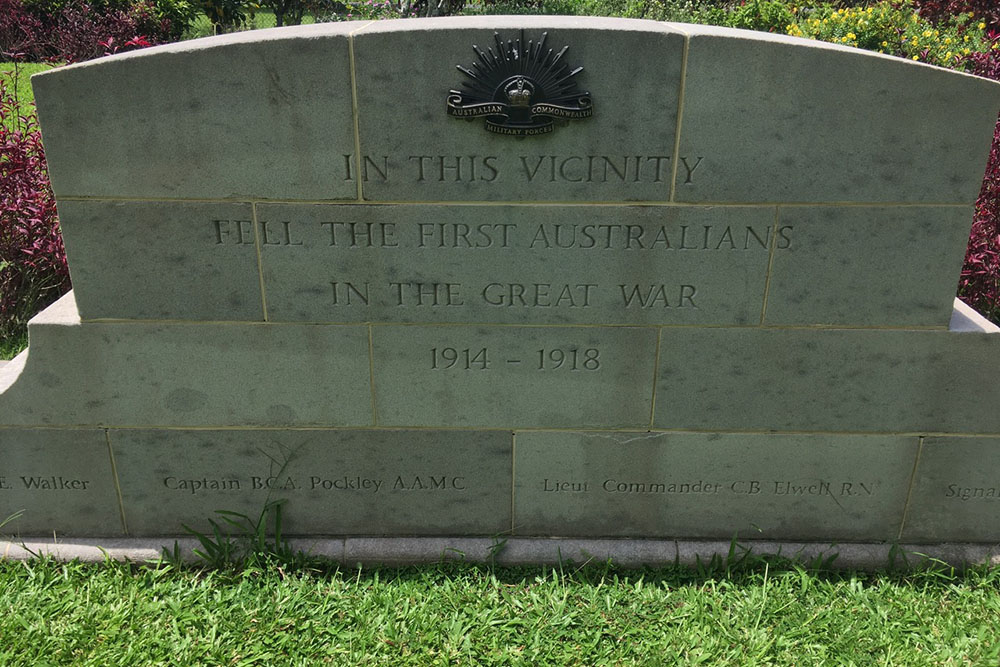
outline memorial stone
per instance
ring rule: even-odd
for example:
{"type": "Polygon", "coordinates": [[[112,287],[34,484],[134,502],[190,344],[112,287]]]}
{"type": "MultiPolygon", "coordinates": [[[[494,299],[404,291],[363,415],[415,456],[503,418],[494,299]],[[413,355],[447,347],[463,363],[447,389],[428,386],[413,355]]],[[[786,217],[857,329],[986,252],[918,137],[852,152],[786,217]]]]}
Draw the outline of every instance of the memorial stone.
{"type": "Polygon", "coordinates": [[[173,539],[225,509],[255,516],[268,501],[282,500],[287,534],[309,537],[446,538],[592,539],[895,543],[994,542],[999,540],[1000,335],[953,296],[1000,101],[1000,85],[971,76],[844,47],[763,33],[637,20],[557,17],[482,17],[325,24],[236,34],[140,50],[35,75],[33,84],[75,290],[31,320],[29,349],[0,369],[0,519],[18,513],[3,529],[15,536],[173,539]]]}

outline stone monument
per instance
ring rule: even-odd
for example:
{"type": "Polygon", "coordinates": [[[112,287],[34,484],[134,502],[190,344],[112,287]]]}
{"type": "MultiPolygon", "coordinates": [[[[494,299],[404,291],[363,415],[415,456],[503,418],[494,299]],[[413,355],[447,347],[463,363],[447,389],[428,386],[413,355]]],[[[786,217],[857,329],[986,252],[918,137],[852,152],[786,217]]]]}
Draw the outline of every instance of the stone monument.
{"type": "Polygon", "coordinates": [[[286,534],[337,545],[337,557],[432,559],[464,540],[507,540],[531,559],[631,553],[652,561],[697,540],[866,545],[1000,542],[1000,338],[997,329],[953,298],[999,104],[1000,84],[847,47],[761,33],[635,20],[556,17],[481,17],[328,24],[235,34],[142,50],[39,74],[32,78],[75,290],[30,322],[30,348],[0,370],[0,519],[21,512],[2,529],[16,539],[47,535],[92,544],[167,544],[223,509],[255,516],[268,501],[281,500],[286,534]]]}

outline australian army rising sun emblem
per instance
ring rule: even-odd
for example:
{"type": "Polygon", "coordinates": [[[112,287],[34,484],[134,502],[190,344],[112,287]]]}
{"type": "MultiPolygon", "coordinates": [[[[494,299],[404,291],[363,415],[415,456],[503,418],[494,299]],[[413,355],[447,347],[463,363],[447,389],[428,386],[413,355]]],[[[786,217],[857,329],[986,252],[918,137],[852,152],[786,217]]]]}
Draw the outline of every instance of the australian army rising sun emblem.
{"type": "Polygon", "coordinates": [[[589,93],[578,89],[574,77],[582,71],[583,67],[571,68],[563,59],[569,46],[556,53],[544,47],[548,33],[543,33],[539,42],[525,41],[523,30],[519,39],[504,41],[498,33],[494,33],[496,51],[490,46],[485,52],[473,44],[473,49],[479,59],[470,68],[456,66],[468,79],[462,83],[462,90],[450,90],[447,102],[447,114],[457,118],[468,119],[486,117],[486,130],[502,135],[525,136],[545,134],[552,131],[556,120],[565,121],[585,119],[593,116],[593,104],[589,93]]]}

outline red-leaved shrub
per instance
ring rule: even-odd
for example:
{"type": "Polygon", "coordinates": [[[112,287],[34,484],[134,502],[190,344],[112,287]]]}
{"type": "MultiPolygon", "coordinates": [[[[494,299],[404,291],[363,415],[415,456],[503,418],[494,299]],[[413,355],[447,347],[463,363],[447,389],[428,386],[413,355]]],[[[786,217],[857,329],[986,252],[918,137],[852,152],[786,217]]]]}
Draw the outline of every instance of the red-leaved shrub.
{"type": "MultiPolygon", "coordinates": [[[[995,322],[1000,323],[1000,119],[998,121],[984,179],[977,203],[966,256],[959,285],[959,295],[964,301],[995,322]]],[[[1000,52],[995,51],[971,54],[967,60],[971,73],[1000,81],[1000,52]]]]}
{"type": "Polygon", "coordinates": [[[161,42],[155,35],[170,33],[169,21],[162,25],[156,20],[153,7],[145,2],[139,2],[125,9],[106,8],[103,12],[97,12],[87,2],[79,1],[68,5],[60,12],[51,31],[50,46],[53,58],[71,63],[92,59],[111,53],[149,46],[161,42]]]}
{"type": "Polygon", "coordinates": [[[185,25],[182,20],[177,24],[157,9],[153,0],[125,0],[110,3],[102,0],[72,0],[54,3],[51,7],[43,3],[35,3],[29,7],[23,0],[0,0],[0,60],[12,60],[78,62],[109,54],[171,41],[178,38],[185,25]]]}
{"type": "Polygon", "coordinates": [[[45,34],[44,26],[41,21],[24,7],[22,0],[0,0],[0,59],[4,60],[26,56],[33,60],[38,58],[39,54],[37,47],[45,34]]]}
{"type": "Polygon", "coordinates": [[[55,201],[49,182],[43,148],[35,114],[19,115],[16,101],[4,82],[0,79],[0,339],[16,339],[23,335],[27,319],[70,289],[69,274],[57,217],[55,201]]]}
{"type": "Polygon", "coordinates": [[[1000,2],[996,0],[909,0],[921,16],[933,22],[939,22],[961,14],[973,14],[976,21],[986,22],[987,31],[1000,32],[1000,2]]]}

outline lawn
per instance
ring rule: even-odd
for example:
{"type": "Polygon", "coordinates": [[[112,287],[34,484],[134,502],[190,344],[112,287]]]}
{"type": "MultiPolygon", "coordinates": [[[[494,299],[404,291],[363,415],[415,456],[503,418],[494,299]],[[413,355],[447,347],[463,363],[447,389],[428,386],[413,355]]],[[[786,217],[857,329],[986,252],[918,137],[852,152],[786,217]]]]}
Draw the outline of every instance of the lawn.
{"type": "Polygon", "coordinates": [[[959,576],[949,572],[884,575],[813,573],[801,568],[759,560],[738,571],[622,571],[610,567],[494,569],[461,564],[399,569],[371,569],[295,566],[202,571],[171,566],[133,568],[119,564],[87,565],[46,561],[0,563],[0,664],[71,664],[344,664],[427,665],[436,664],[571,665],[689,664],[996,665],[1000,657],[1000,573],[978,569],[959,576]]]}
{"type": "Polygon", "coordinates": [[[30,83],[30,75],[50,69],[55,65],[44,63],[28,63],[0,62],[0,79],[13,90],[18,101],[22,114],[30,112],[34,98],[30,83]]]}

